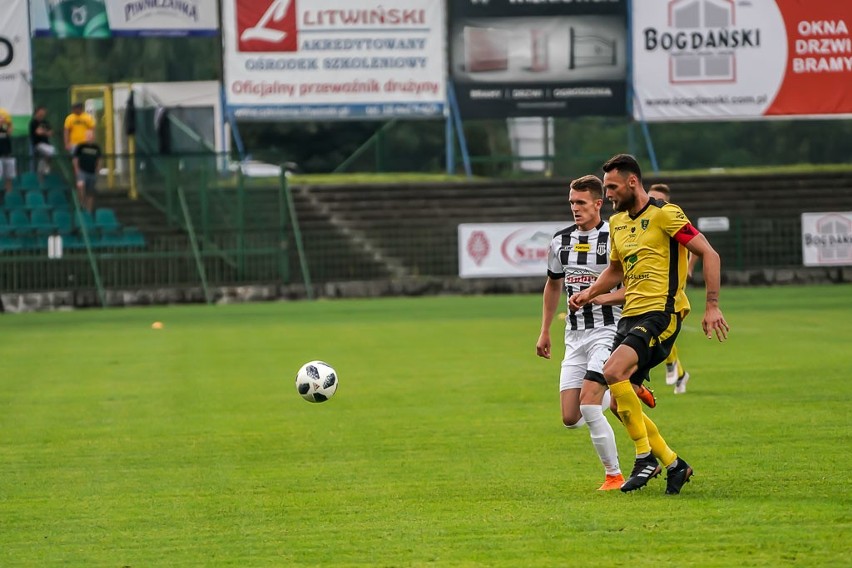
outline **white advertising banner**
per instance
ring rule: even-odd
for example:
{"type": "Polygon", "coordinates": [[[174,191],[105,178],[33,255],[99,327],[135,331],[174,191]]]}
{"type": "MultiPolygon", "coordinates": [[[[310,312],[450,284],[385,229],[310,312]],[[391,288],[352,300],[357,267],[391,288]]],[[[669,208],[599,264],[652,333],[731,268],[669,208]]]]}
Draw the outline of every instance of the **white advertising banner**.
{"type": "Polygon", "coordinates": [[[802,213],[802,240],[803,262],[804,266],[852,266],[852,212],[826,212],[822,213],[802,213]]]}
{"type": "Polygon", "coordinates": [[[213,36],[219,33],[218,0],[30,0],[30,16],[33,35],[37,37],[78,38],[88,38],[92,39],[127,36],[135,37],[172,36],[213,36]]]}
{"type": "Polygon", "coordinates": [[[5,0],[0,15],[0,105],[15,121],[15,135],[25,133],[28,119],[32,114],[31,65],[31,48],[28,30],[27,0],[5,0]]]}
{"type": "Polygon", "coordinates": [[[487,277],[516,277],[537,276],[546,277],[548,248],[554,234],[558,231],[573,224],[567,221],[563,222],[508,223],[482,224],[460,224],[458,228],[459,276],[464,278],[487,277]]]}
{"type": "Polygon", "coordinates": [[[443,0],[395,0],[383,2],[376,0],[223,0],[224,85],[227,105],[241,119],[327,120],[443,116],[446,98],[445,13],[443,0]]]}
{"type": "Polygon", "coordinates": [[[852,0],[763,0],[756,2],[735,2],[727,0],[643,0],[634,4],[632,26],[635,94],[634,115],[637,119],[651,121],[727,120],[796,116],[835,117],[852,114],[852,0]]]}

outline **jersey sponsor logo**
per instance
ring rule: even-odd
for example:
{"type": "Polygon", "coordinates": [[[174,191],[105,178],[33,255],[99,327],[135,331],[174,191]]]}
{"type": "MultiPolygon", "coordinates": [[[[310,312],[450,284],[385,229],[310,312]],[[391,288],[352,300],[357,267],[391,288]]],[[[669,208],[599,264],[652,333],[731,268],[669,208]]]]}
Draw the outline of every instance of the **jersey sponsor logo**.
{"type": "Polygon", "coordinates": [[[633,254],[625,258],[625,263],[627,266],[628,271],[638,260],[638,254],[633,254]]]}
{"type": "Polygon", "coordinates": [[[590,252],[591,248],[590,244],[588,243],[576,243],[573,248],[574,252],[582,253],[586,253],[590,252]]]}
{"type": "Polygon", "coordinates": [[[624,276],[624,281],[633,281],[646,280],[651,278],[650,273],[641,273],[637,274],[629,274],[624,276]]]}
{"type": "Polygon", "coordinates": [[[627,225],[619,225],[613,227],[613,231],[618,231],[623,230],[627,228],[627,225]]]}
{"type": "Polygon", "coordinates": [[[565,284],[592,284],[597,278],[598,274],[595,272],[589,269],[578,267],[566,267],[565,274],[565,284]]]}

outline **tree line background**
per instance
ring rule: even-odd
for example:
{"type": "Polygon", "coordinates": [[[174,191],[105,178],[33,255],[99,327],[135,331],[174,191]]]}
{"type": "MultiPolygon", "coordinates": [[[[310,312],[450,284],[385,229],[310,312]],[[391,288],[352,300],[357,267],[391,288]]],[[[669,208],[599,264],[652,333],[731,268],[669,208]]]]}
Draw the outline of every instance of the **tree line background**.
{"type": "MultiPolygon", "coordinates": [[[[35,104],[48,104],[51,123],[59,125],[68,111],[67,89],[72,85],[129,82],[222,80],[220,38],[117,38],[98,40],[37,38],[33,43],[33,83],[35,104]],[[59,108],[57,93],[64,94],[65,108],[59,108]]],[[[392,125],[369,121],[333,122],[241,122],[239,128],[248,155],[270,163],[295,162],[304,173],[332,172],[369,141],[368,148],[352,161],[348,171],[412,171],[443,172],[445,164],[444,121],[396,121],[392,125]]],[[[660,123],[647,125],[661,170],[673,170],[802,164],[852,164],[852,120],[840,120],[783,120],[740,122],[660,123]]],[[[623,117],[585,117],[556,120],[554,174],[568,177],[596,170],[602,161],[617,151],[630,151],[646,161],[648,157],[640,126],[623,117]]],[[[465,121],[464,129],[475,172],[481,175],[511,175],[513,171],[506,120],[465,121]]]]}

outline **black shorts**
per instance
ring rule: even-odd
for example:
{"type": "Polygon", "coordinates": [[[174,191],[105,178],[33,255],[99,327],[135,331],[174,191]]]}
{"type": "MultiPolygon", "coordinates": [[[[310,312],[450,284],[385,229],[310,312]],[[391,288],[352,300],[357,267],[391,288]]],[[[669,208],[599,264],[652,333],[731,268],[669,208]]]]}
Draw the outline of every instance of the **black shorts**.
{"type": "Polygon", "coordinates": [[[630,378],[631,383],[639,385],[644,381],[649,379],[649,371],[665,360],[670,353],[680,331],[682,321],[679,314],[657,311],[635,316],[622,317],[619,322],[613,344],[613,351],[620,345],[626,345],[632,348],[638,355],[638,369],[630,378]]]}

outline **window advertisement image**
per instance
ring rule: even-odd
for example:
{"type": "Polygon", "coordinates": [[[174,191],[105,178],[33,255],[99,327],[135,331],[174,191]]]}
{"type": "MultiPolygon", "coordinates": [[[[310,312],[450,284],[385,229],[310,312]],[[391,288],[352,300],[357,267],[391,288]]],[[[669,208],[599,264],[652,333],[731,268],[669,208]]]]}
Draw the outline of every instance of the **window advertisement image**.
{"type": "Polygon", "coordinates": [[[76,38],[95,39],[128,36],[134,37],[173,36],[214,36],[219,34],[218,0],[30,0],[30,18],[33,35],[37,37],[76,38]]]}
{"type": "Polygon", "coordinates": [[[642,10],[634,9],[632,23],[635,99],[634,116],[651,121],[750,119],[765,117],[820,117],[852,114],[852,2],[832,0],[768,0],[760,2],[723,0],[667,0],[642,4],[642,10]]]}
{"type": "Polygon", "coordinates": [[[549,2],[514,0],[461,0],[451,4],[449,45],[451,54],[451,73],[461,113],[467,118],[493,118],[531,116],[621,115],[626,114],[627,44],[626,1],[580,2],[567,1],[549,2]]]}
{"type": "Polygon", "coordinates": [[[445,13],[443,0],[399,0],[383,3],[370,0],[223,0],[224,85],[227,103],[237,117],[245,120],[286,119],[293,120],[386,118],[401,117],[414,118],[444,116],[446,105],[445,13]]]}

